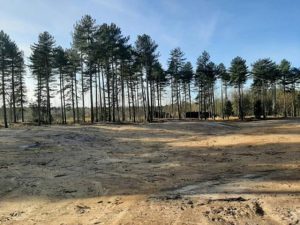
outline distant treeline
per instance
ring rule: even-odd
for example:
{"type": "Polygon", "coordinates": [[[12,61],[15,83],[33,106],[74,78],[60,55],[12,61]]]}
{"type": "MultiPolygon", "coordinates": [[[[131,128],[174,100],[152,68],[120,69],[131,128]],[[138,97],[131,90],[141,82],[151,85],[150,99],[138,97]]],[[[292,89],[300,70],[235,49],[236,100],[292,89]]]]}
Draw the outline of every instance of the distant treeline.
{"type": "Polygon", "coordinates": [[[23,53],[4,31],[0,31],[0,62],[2,109],[2,115],[5,127],[10,123],[25,122],[24,109],[25,105],[32,116],[25,117],[38,124],[58,122],[65,124],[69,117],[75,123],[106,121],[146,121],[151,122],[157,117],[183,118],[198,111],[199,119],[206,114],[213,118],[219,116],[224,118],[235,114],[242,120],[248,115],[254,115],[258,118],[271,116],[299,116],[300,106],[300,94],[299,90],[300,70],[291,66],[290,62],[284,59],[278,65],[269,58],[260,59],[253,63],[251,70],[247,67],[246,62],[243,58],[237,57],[233,59],[229,68],[225,68],[224,63],[216,64],[211,60],[209,55],[205,50],[197,60],[196,69],[184,58],[184,54],[180,48],[176,48],[171,51],[167,70],[164,70],[159,60],[158,46],[150,36],[145,34],[138,36],[134,45],[129,44],[129,37],[122,34],[121,29],[114,24],[107,24],[97,25],[94,19],[88,15],[84,15],[81,20],[75,23],[72,35],[72,43],[70,48],[66,49],[56,45],[54,38],[47,31],[39,34],[38,41],[31,46],[32,51],[29,61],[30,75],[36,80],[35,93],[36,103],[29,103],[26,98],[26,89],[24,79],[26,70],[23,53]],[[59,94],[60,107],[54,108],[50,101],[59,94]],[[216,83],[219,79],[221,83],[220,98],[216,98],[216,83]],[[253,81],[250,90],[244,90],[244,85],[250,77],[253,81]],[[235,91],[229,96],[228,87],[233,87],[235,91]]]}

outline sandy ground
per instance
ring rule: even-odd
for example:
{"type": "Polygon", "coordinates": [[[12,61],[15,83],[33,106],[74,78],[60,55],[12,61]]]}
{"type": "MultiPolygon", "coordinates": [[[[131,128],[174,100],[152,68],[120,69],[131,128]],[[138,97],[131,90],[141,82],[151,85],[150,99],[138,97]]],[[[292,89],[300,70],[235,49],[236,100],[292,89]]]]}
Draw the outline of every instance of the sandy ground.
{"type": "Polygon", "coordinates": [[[170,122],[141,125],[116,125],[102,124],[90,126],[74,126],[26,127],[0,130],[0,224],[110,224],[233,224],[284,224],[291,225],[300,224],[300,120],[279,120],[281,121],[235,122],[170,122]]]}

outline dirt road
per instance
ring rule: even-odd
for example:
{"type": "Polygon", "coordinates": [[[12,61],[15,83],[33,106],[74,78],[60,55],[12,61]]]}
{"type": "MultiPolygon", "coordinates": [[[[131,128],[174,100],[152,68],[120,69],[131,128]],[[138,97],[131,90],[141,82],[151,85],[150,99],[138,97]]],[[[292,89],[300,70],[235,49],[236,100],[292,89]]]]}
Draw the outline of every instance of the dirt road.
{"type": "Polygon", "coordinates": [[[300,224],[300,120],[277,120],[240,123],[236,122],[172,122],[138,125],[121,125],[101,124],[90,126],[70,126],[28,127],[5,129],[0,129],[0,224],[136,224],[294,224],[300,224]]]}

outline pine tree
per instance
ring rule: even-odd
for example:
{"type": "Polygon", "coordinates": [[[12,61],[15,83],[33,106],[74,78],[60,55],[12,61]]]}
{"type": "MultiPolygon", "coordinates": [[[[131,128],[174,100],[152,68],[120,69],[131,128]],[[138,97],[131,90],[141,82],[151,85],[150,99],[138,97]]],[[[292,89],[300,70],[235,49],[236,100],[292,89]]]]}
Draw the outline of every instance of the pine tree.
{"type": "Polygon", "coordinates": [[[156,52],[158,45],[153,41],[149,35],[143,34],[145,35],[138,36],[137,40],[135,44],[135,50],[138,56],[138,60],[141,66],[141,85],[143,94],[143,103],[145,104],[144,96],[146,95],[147,101],[146,99],[147,107],[147,121],[152,123],[153,119],[153,84],[151,81],[153,67],[157,61],[158,55],[156,52]],[[146,91],[143,89],[145,89],[144,85],[144,81],[146,81],[146,91]]]}
{"type": "Polygon", "coordinates": [[[30,66],[35,79],[37,80],[37,85],[36,92],[38,104],[38,124],[41,125],[42,117],[46,119],[46,122],[50,124],[52,123],[51,106],[51,101],[53,88],[52,85],[55,80],[53,70],[54,66],[53,61],[54,63],[54,38],[48,32],[44,32],[39,35],[38,42],[31,47],[32,51],[30,58],[31,64],[30,66]],[[45,115],[42,115],[42,110],[45,111],[45,115]]]}
{"type": "Polygon", "coordinates": [[[215,112],[214,91],[214,87],[217,77],[218,71],[216,65],[212,62],[210,60],[210,55],[205,51],[204,51],[197,61],[197,65],[195,77],[195,81],[196,85],[198,88],[198,94],[197,99],[198,97],[199,113],[199,118],[201,117],[201,113],[205,113],[210,110],[209,114],[214,118],[215,118],[215,112]]]}
{"type": "Polygon", "coordinates": [[[26,95],[27,92],[25,82],[25,77],[26,73],[24,59],[24,55],[22,51],[20,51],[17,57],[16,64],[16,75],[15,79],[16,95],[16,101],[17,105],[20,109],[21,113],[21,121],[23,122],[25,121],[24,114],[24,104],[28,103],[27,102],[26,95]]]}
{"type": "Polygon", "coordinates": [[[64,50],[61,46],[59,46],[54,49],[54,65],[57,70],[58,75],[59,79],[59,88],[60,100],[61,116],[61,120],[62,124],[66,124],[67,123],[66,118],[66,104],[65,91],[66,87],[65,84],[67,69],[68,64],[68,60],[66,54],[64,50]]]}
{"type": "Polygon", "coordinates": [[[9,56],[8,51],[9,45],[11,41],[8,35],[1,30],[0,33],[0,59],[1,79],[1,87],[0,92],[1,90],[2,100],[3,116],[4,124],[5,128],[8,128],[7,112],[6,106],[7,94],[6,96],[8,80],[9,60],[9,56]]]}
{"type": "Polygon", "coordinates": [[[299,84],[300,80],[300,69],[293,67],[291,70],[290,76],[289,79],[289,88],[292,95],[292,116],[295,117],[297,116],[297,109],[296,92],[296,87],[298,82],[299,84]]]}
{"type": "Polygon", "coordinates": [[[219,80],[220,78],[221,84],[221,106],[222,118],[224,119],[225,116],[224,111],[224,93],[225,95],[225,104],[228,100],[228,95],[227,91],[228,87],[228,84],[230,80],[230,75],[227,71],[225,66],[222,62],[220,65],[219,63],[217,70],[219,80]]]}
{"type": "Polygon", "coordinates": [[[287,87],[289,83],[289,77],[291,73],[291,63],[288,61],[284,59],[283,59],[279,65],[278,70],[279,68],[280,77],[279,81],[282,87],[283,87],[284,103],[284,116],[286,119],[287,115],[287,101],[286,97],[287,93],[287,87]]]}
{"type": "Polygon", "coordinates": [[[8,45],[7,52],[8,52],[9,64],[10,70],[9,68],[10,87],[12,104],[13,112],[13,122],[15,123],[17,122],[17,118],[16,105],[17,105],[16,98],[16,75],[17,65],[17,61],[19,57],[20,52],[15,42],[10,41],[8,45]]]}
{"type": "Polygon", "coordinates": [[[171,89],[172,107],[172,111],[173,113],[173,108],[174,102],[173,98],[175,97],[175,102],[177,106],[177,108],[178,118],[181,119],[181,99],[180,95],[181,91],[180,86],[181,88],[181,83],[183,75],[182,76],[182,71],[184,64],[184,59],[185,61],[184,54],[180,48],[176,48],[172,50],[171,49],[170,58],[168,64],[168,70],[169,78],[171,82],[171,89]]]}
{"type": "MultiPolygon", "coordinates": [[[[187,103],[186,97],[188,91],[189,106],[189,110],[191,113],[192,109],[191,91],[191,85],[194,75],[192,64],[190,62],[186,62],[183,67],[182,70],[182,80],[184,89],[185,103],[185,107],[187,103]]],[[[186,111],[186,106],[185,109],[185,114],[187,110],[186,111]]]]}
{"type": "Polygon", "coordinates": [[[252,66],[253,83],[253,87],[261,89],[260,90],[261,100],[262,106],[262,110],[263,118],[266,119],[266,98],[269,85],[270,86],[274,79],[277,75],[277,67],[275,63],[276,62],[274,62],[267,58],[268,59],[260,59],[255,62],[252,66]]]}
{"type": "Polygon", "coordinates": [[[230,74],[230,84],[234,86],[234,87],[238,89],[238,93],[239,101],[238,99],[239,117],[242,121],[244,118],[243,104],[242,93],[243,86],[245,83],[247,79],[248,69],[247,70],[246,60],[245,60],[240,57],[237,57],[232,60],[230,70],[229,68],[230,74]]]}
{"type": "Polygon", "coordinates": [[[78,102],[79,100],[77,84],[78,83],[77,78],[77,73],[80,69],[80,56],[75,49],[67,49],[66,51],[67,63],[68,67],[67,68],[67,80],[66,78],[67,84],[67,91],[68,89],[67,95],[71,101],[72,112],[73,116],[73,122],[74,124],[77,120],[77,123],[79,123],[79,106],[78,102]]]}
{"type": "Polygon", "coordinates": [[[82,103],[82,119],[85,123],[85,92],[90,89],[90,97],[91,117],[91,121],[93,124],[94,120],[93,97],[93,76],[92,72],[93,62],[92,63],[93,58],[92,55],[95,31],[96,31],[95,20],[89,15],[84,15],[80,21],[75,24],[74,29],[73,38],[73,42],[74,48],[80,52],[81,72],[81,81],[82,103]],[[88,67],[87,72],[88,80],[87,82],[85,78],[84,67],[84,63],[88,67]]]}

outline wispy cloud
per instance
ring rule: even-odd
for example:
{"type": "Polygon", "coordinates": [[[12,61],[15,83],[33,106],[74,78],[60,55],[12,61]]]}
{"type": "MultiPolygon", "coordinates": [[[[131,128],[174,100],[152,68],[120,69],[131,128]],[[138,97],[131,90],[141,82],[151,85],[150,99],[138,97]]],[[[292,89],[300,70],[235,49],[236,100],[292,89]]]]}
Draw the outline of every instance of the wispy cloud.
{"type": "Polygon", "coordinates": [[[137,3],[136,1],[128,0],[129,1],[113,0],[92,0],[93,3],[99,6],[104,7],[108,10],[112,11],[114,14],[118,14],[119,13],[136,19],[140,18],[141,14],[138,13],[138,11],[133,9],[134,7],[137,3]]]}
{"type": "Polygon", "coordinates": [[[217,14],[215,15],[213,15],[208,19],[197,24],[194,28],[195,32],[196,30],[195,34],[197,38],[201,44],[204,47],[209,45],[216,32],[218,26],[218,22],[219,18],[217,14]]]}

